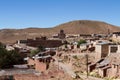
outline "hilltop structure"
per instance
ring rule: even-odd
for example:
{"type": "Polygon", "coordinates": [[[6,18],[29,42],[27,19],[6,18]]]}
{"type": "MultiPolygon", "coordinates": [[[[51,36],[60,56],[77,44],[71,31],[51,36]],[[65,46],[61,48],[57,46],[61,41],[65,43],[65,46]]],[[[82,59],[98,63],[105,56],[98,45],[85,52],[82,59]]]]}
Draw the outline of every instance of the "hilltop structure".
{"type": "Polygon", "coordinates": [[[58,34],[54,34],[53,37],[53,38],[64,39],[66,38],[66,34],[64,33],[64,29],[63,31],[62,28],[58,34]]]}

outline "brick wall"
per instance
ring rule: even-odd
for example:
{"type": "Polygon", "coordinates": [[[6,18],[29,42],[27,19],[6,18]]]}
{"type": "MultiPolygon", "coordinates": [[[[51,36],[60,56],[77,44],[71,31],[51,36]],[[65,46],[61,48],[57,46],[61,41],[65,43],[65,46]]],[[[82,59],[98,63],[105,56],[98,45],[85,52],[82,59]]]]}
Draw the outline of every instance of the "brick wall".
{"type": "Polygon", "coordinates": [[[28,65],[34,65],[35,63],[35,61],[33,59],[29,58],[28,61],[28,65]]]}
{"type": "Polygon", "coordinates": [[[46,63],[40,62],[39,60],[35,60],[35,68],[36,70],[41,72],[42,70],[42,72],[45,71],[46,71],[47,67],[46,63]]]}
{"type": "Polygon", "coordinates": [[[50,48],[54,47],[58,47],[62,45],[62,41],[60,40],[28,40],[27,43],[28,46],[32,46],[37,47],[41,45],[41,46],[50,48]]]}
{"type": "Polygon", "coordinates": [[[108,76],[113,77],[117,76],[117,66],[116,65],[112,65],[109,71],[108,76]]]}

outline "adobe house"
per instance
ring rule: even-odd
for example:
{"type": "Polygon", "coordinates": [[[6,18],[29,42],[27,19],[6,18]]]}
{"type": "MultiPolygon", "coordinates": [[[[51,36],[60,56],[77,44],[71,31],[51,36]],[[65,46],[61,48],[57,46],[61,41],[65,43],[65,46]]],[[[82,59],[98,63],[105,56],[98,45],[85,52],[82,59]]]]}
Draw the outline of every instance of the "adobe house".
{"type": "Polygon", "coordinates": [[[112,64],[110,69],[109,70],[108,77],[115,77],[120,76],[120,70],[119,72],[120,68],[119,70],[120,66],[116,64],[112,64]]]}
{"type": "Polygon", "coordinates": [[[80,34],[79,36],[82,38],[91,38],[93,36],[90,34],[80,34]]]}
{"type": "MultiPolygon", "coordinates": [[[[110,55],[112,53],[119,53],[120,51],[120,46],[113,43],[108,43],[106,42],[102,43],[97,43],[95,47],[95,52],[98,53],[100,53],[96,55],[99,55],[99,60],[100,59],[100,55],[101,55],[101,58],[105,58],[105,57],[110,55]]],[[[98,57],[98,56],[97,56],[97,57],[98,57]]]]}
{"type": "Polygon", "coordinates": [[[40,57],[33,59],[34,58],[29,58],[28,60],[28,64],[29,68],[33,68],[38,71],[42,72],[47,70],[49,67],[49,63],[50,63],[52,58],[51,57],[49,54],[48,56],[40,57]]]}
{"type": "Polygon", "coordinates": [[[100,65],[97,66],[98,72],[101,77],[120,77],[120,53],[111,53],[108,57],[101,62],[100,65]]]}
{"type": "Polygon", "coordinates": [[[106,58],[104,57],[108,56],[109,50],[109,43],[105,43],[107,42],[103,43],[97,43],[95,46],[95,56],[96,60],[100,60],[102,58],[106,58]]]}
{"type": "Polygon", "coordinates": [[[110,64],[107,65],[101,66],[98,68],[97,67],[99,75],[102,77],[120,77],[120,65],[118,64],[114,64],[116,63],[112,64],[114,63],[110,64]]]}
{"type": "Polygon", "coordinates": [[[110,55],[111,63],[111,65],[110,63],[111,67],[109,71],[108,76],[115,77],[120,77],[120,53],[114,53],[110,55]]]}
{"type": "Polygon", "coordinates": [[[96,57],[100,58],[98,59],[100,60],[95,63],[92,63],[88,65],[88,68],[90,72],[94,70],[95,69],[99,70],[98,71],[98,74],[102,77],[120,77],[120,58],[119,45],[109,44],[99,44],[101,45],[97,45],[96,53],[97,51],[96,56],[96,57]],[[105,51],[108,53],[104,54],[106,55],[102,57],[102,54],[103,56],[105,51]],[[102,46],[104,49],[105,50],[102,50],[102,46]],[[101,61],[100,59],[101,57],[101,61]]]}
{"type": "Polygon", "coordinates": [[[112,34],[113,36],[111,37],[116,38],[120,36],[120,32],[113,32],[112,34]]]}
{"type": "Polygon", "coordinates": [[[78,34],[66,34],[66,38],[71,39],[75,38],[73,39],[78,38],[81,36],[78,34]]]}
{"type": "Polygon", "coordinates": [[[88,71],[91,72],[96,69],[97,65],[98,65],[105,59],[100,59],[100,60],[96,62],[97,61],[93,62],[90,62],[88,65],[88,71]]]}
{"type": "Polygon", "coordinates": [[[18,44],[26,44],[27,42],[27,40],[19,40],[15,42],[18,44]]]}
{"type": "Polygon", "coordinates": [[[98,74],[102,77],[108,77],[108,73],[110,68],[112,67],[109,66],[101,66],[103,67],[99,67],[98,70],[98,74]]]}
{"type": "Polygon", "coordinates": [[[88,71],[91,72],[96,68],[96,63],[92,63],[88,64],[88,71]]]}
{"type": "Polygon", "coordinates": [[[33,58],[28,58],[27,62],[28,68],[34,68],[35,64],[35,62],[33,58]]]}
{"type": "Polygon", "coordinates": [[[47,70],[49,67],[50,62],[53,60],[52,57],[54,53],[52,52],[53,53],[49,52],[41,52],[31,58],[28,59],[28,66],[31,68],[35,68],[35,70],[42,72],[47,70]]]}
{"type": "Polygon", "coordinates": [[[113,32],[112,35],[112,39],[117,42],[120,42],[120,32],[113,32]]]}
{"type": "Polygon", "coordinates": [[[50,63],[52,58],[51,57],[50,55],[46,55],[48,56],[40,57],[37,59],[35,59],[35,70],[40,71],[42,72],[47,70],[49,67],[49,63],[50,63]]]}

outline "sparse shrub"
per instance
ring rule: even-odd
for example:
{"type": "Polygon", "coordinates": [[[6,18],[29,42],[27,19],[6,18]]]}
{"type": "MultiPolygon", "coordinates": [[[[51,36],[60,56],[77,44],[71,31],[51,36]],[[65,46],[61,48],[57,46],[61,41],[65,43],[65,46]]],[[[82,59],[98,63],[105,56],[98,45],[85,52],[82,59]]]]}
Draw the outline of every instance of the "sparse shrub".
{"type": "Polygon", "coordinates": [[[98,73],[94,72],[90,72],[89,75],[91,76],[100,78],[100,75],[98,73]]]}
{"type": "Polygon", "coordinates": [[[28,55],[31,57],[35,55],[40,51],[38,50],[31,50],[30,54],[28,55]]]}
{"type": "Polygon", "coordinates": [[[78,46],[82,45],[80,44],[86,43],[86,41],[82,39],[78,41],[78,46]]]}
{"type": "Polygon", "coordinates": [[[73,56],[74,59],[78,59],[78,57],[77,56],[73,56]]]}
{"type": "Polygon", "coordinates": [[[113,77],[106,77],[103,79],[108,80],[118,80],[113,77]]]}

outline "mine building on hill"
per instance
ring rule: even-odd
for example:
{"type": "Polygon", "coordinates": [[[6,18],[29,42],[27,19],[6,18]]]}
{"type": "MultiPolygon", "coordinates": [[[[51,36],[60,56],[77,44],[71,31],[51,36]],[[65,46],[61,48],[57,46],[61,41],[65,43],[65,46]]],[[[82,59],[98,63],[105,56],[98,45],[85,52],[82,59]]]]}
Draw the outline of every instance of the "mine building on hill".
{"type": "Polygon", "coordinates": [[[55,34],[52,36],[53,38],[64,39],[66,38],[66,33],[65,35],[64,30],[60,30],[60,33],[56,34],[55,34]]]}

